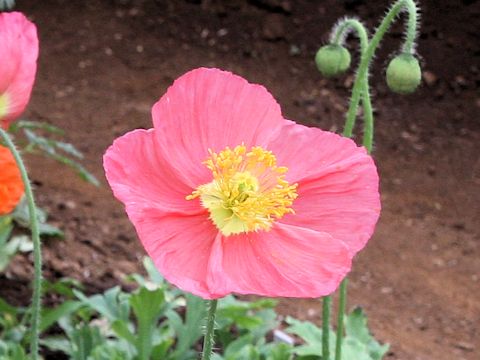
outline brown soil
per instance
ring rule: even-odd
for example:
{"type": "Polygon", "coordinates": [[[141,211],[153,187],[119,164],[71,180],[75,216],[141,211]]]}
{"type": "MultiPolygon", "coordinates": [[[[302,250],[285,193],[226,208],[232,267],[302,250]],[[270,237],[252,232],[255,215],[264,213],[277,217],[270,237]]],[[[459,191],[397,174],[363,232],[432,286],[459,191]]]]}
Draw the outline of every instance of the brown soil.
{"type": "MultiPolygon", "coordinates": [[[[388,4],[383,1],[277,1],[273,0],[229,1],[159,1],[147,0],[75,1],[59,0],[54,1],[18,1],[18,9],[27,13],[39,25],[41,53],[37,82],[27,114],[29,118],[50,122],[67,130],[67,140],[77,145],[86,155],[85,165],[102,180],[102,187],[96,188],[79,180],[70,170],[44,158],[28,158],[39,204],[50,212],[52,220],[67,232],[65,240],[51,240],[44,242],[45,275],[50,278],[69,276],[83,280],[93,292],[119,283],[125,274],[139,270],[144,253],[120,204],[115,200],[104,180],[100,157],[114,138],[134,128],[151,126],[150,108],[176,77],[194,67],[211,66],[231,70],[254,82],[265,84],[281,103],[286,116],[308,125],[340,131],[352,77],[327,82],[317,73],[312,60],[316,49],[327,37],[329,29],[340,16],[358,14],[373,29],[388,4]]],[[[414,96],[400,97],[387,91],[382,75],[389,54],[397,48],[401,37],[401,26],[394,26],[374,64],[372,82],[376,115],[376,144],[374,153],[381,175],[383,212],[375,234],[367,247],[356,259],[349,286],[349,306],[360,305],[367,310],[371,327],[377,338],[392,345],[388,359],[425,360],[478,359],[480,351],[480,207],[480,149],[479,44],[475,39],[479,27],[480,5],[478,1],[422,0],[423,20],[418,49],[423,58],[425,79],[423,86],[414,96]]],[[[19,256],[11,267],[2,281],[1,293],[22,300],[32,271],[28,258],[19,256]]],[[[319,320],[319,300],[284,300],[280,311],[315,321],[319,320]]]]}

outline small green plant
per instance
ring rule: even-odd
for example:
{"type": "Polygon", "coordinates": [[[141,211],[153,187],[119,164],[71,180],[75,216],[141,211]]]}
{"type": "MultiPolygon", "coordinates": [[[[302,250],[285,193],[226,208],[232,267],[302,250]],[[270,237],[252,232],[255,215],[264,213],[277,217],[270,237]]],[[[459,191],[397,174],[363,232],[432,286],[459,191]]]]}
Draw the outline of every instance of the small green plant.
{"type": "MultiPolygon", "coordinates": [[[[147,278],[136,273],[126,279],[137,287],[131,294],[117,286],[98,294],[87,296],[78,282],[66,279],[51,283],[47,281],[43,282],[44,296],[61,295],[64,299],[58,306],[44,309],[39,327],[42,334],[40,341],[42,352],[61,354],[75,360],[105,360],[109,359],[128,360],[158,359],[165,360],[196,360],[201,352],[202,327],[205,323],[206,304],[202,299],[171,287],[155,269],[150,259],[146,258],[144,262],[147,278]]],[[[252,301],[242,301],[230,295],[218,301],[216,335],[218,352],[212,355],[213,360],[302,360],[321,359],[322,350],[322,330],[313,323],[288,317],[283,322],[275,310],[276,300],[264,299],[252,301]]],[[[30,337],[26,324],[29,313],[28,308],[11,306],[0,298],[0,360],[26,360],[30,337]]],[[[379,345],[368,332],[365,314],[359,309],[355,309],[345,320],[346,335],[344,348],[346,359],[380,360],[388,349],[388,345],[379,345]]],[[[331,338],[332,350],[336,339],[331,338]]]]}

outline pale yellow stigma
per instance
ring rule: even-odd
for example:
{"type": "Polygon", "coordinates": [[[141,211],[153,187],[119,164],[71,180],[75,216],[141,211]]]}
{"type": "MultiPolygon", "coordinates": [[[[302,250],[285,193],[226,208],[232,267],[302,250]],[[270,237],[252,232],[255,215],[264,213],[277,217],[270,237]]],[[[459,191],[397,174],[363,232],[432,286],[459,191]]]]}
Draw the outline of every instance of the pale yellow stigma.
{"type": "Polygon", "coordinates": [[[8,102],[7,95],[5,94],[0,94],[0,119],[4,117],[8,112],[8,102]]]}
{"type": "Polygon", "coordinates": [[[274,222],[288,213],[293,213],[292,204],[297,195],[297,184],[290,185],[284,178],[288,168],[276,166],[276,158],[271,152],[259,147],[253,147],[247,152],[245,145],[240,145],[232,149],[228,147],[218,153],[209,151],[210,156],[204,163],[212,172],[213,180],[209,183],[201,185],[190,195],[185,198],[189,200],[199,197],[203,206],[209,210],[211,219],[223,235],[228,236],[252,231],[269,230],[274,222]]]}

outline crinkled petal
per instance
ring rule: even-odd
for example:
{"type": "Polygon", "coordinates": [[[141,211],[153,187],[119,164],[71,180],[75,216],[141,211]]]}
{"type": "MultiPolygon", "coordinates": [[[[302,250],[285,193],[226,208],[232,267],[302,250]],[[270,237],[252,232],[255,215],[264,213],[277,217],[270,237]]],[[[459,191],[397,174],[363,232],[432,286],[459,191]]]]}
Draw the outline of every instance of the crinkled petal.
{"type": "Polygon", "coordinates": [[[0,105],[0,126],[6,128],[10,122],[18,117],[24,110],[29,101],[36,73],[38,53],[38,40],[36,26],[27,19],[22,13],[16,12],[0,14],[0,94],[2,105],[0,105]]]}
{"type": "Polygon", "coordinates": [[[166,212],[185,214],[193,214],[205,211],[198,201],[189,201],[184,198],[194,190],[186,184],[183,177],[170,166],[158,151],[159,147],[156,140],[154,128],[149,130],[136,130],[118,138],[114,142],[107,150],[104,156],[104,167],[107,179],[116,197],[133,211],[142,211],[153,208],[160,209],[166,212]]]}
{"type": "Polygon", "coordinates": [[[376,167],[372,159],[363,147],[358,147],[353,140],[328,132],[291,123],[283,128],[278,138],[269,144],[269,149],[276,153],[278,164],[288,167],[287,180],[293,183],[298,183],[298,198],[294,201],[293,208],[296,214],[289,214],[283,217],[280,221],[284,223],[312,229],[331,234],[334,238],[343,240],[348,246],[352,256],[364,247],[373,232],[380,213],[379,180],[376,167]]]}
{"type": "Polygon", "coordinates": [[[200,68],[191,71],[177,79],[167,92],[153,107],[153,121],[165,158],[197,185],[211,178],[211,173],[202,163],[208,156],[208,149],[218,152],[228,146],[234,147],[243,143],[248,147],[256,145],[265,146],[284,122],[279,105],[268,91],[262,86],[249,83],[244,79],[229,72],[213,69],[200,68]]]}
{"type": "Polygon", "coordinates": [[[217,230],[209,219],[206,213],[189,216],[182,216],[165,212],[157,209],[139,209],[135,207],[127,207],[127,212],[136,229],[141,242],[157,268],[167,280],[181,289],[205,298],[212,298],[211,294],[206,285],[207,274],[209,258],[217,230]]]}
{"type": "Polygon", "coordinates": [[[271,297],[318,297],[332,293],[351,268],[351,259],[346,246],[342,241],[335,239],[328,234],[293,226],[281,224],[277,224],[268,232],[249,233],[235,236],[225,237],[218,235],[214,243],[209,265],[208,282],[208,287],[214,296],[219,297],[232,292],[242,294],[254,294],[271,297]]]}

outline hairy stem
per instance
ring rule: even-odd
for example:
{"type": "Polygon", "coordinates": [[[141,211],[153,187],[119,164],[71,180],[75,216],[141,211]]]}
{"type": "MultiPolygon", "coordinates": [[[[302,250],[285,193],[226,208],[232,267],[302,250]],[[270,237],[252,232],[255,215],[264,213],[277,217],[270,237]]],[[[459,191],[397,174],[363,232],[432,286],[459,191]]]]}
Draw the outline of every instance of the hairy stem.
{"type": "Polygon", "coordinates": [[[330,321],[331,305],[332,301],[331,296],[326,296],[323,298],[322,311],[322,360],[330,360],[329,336],[330,334],[330,321]]]}
{"type": "Polygon", "coordinates": [[[209,306],[207,318],[206,332],[205,334],[203,346],[202,360],[210,360],[212,352],[214,341],[215,316],[217,305],[217,300],[209,300],[209,306]]]}
{"type": "Polygon", "coordinates": [[[373,111],[370,98],[369,87],[368,79],[366,77],[363,82],[362,91],[362,105],[364,112],[364,125],[363,142],[363,146],[367,149],[368,153],[371,153],[373,145],[374,125],[373,111]]]}
{"type": "Polygon", "coordinates": [[[362,53],[355,81],[353,87],[345,126],[343,134],[348,137],[352,136],[360,98],[363,95],[363,102],[369,102],[369,94],[367,100],[362,93],[362,87],[365,87],[363,83],[368,81],[368,71],[370,63],[379,44],[395,19],[401,11],[406,10],[408,13],[408,18],[405,42],[402,48],[403,52],[411,53],[414,51],[414,47],[417,30],[418,16],[417,6],[413,0],[397,0],[391,7],[365,49],[362,53]]]}
{"type": "Polygon", "coordinates": [[[340,286],[339,302],[338,313],[337,328],[336,339],[335,356],[335,360],[342,360],[342,347],[344,332],[344,319],[346,307],[346,303],[347,289],[348,280],[346,277],[342,282],[340,286]]]}
{"type": "Polygon", "coordinates": [[[34,277],[33,286],[32,307],[31,330],[31,336],[30,349],[32,360],[38,360],[38,348],[39,328],[41,304],[41,288],[42,264],[41,247],[38,222],[35,203],[33,193],[26,169],[22,159],[14,144],[7,133],[0,126],[0,135],[3,140],[12,153],[20,171],[25,190],[26,199],[27,199],[30,221],[33,245],[34,247],[34,277]]]}

